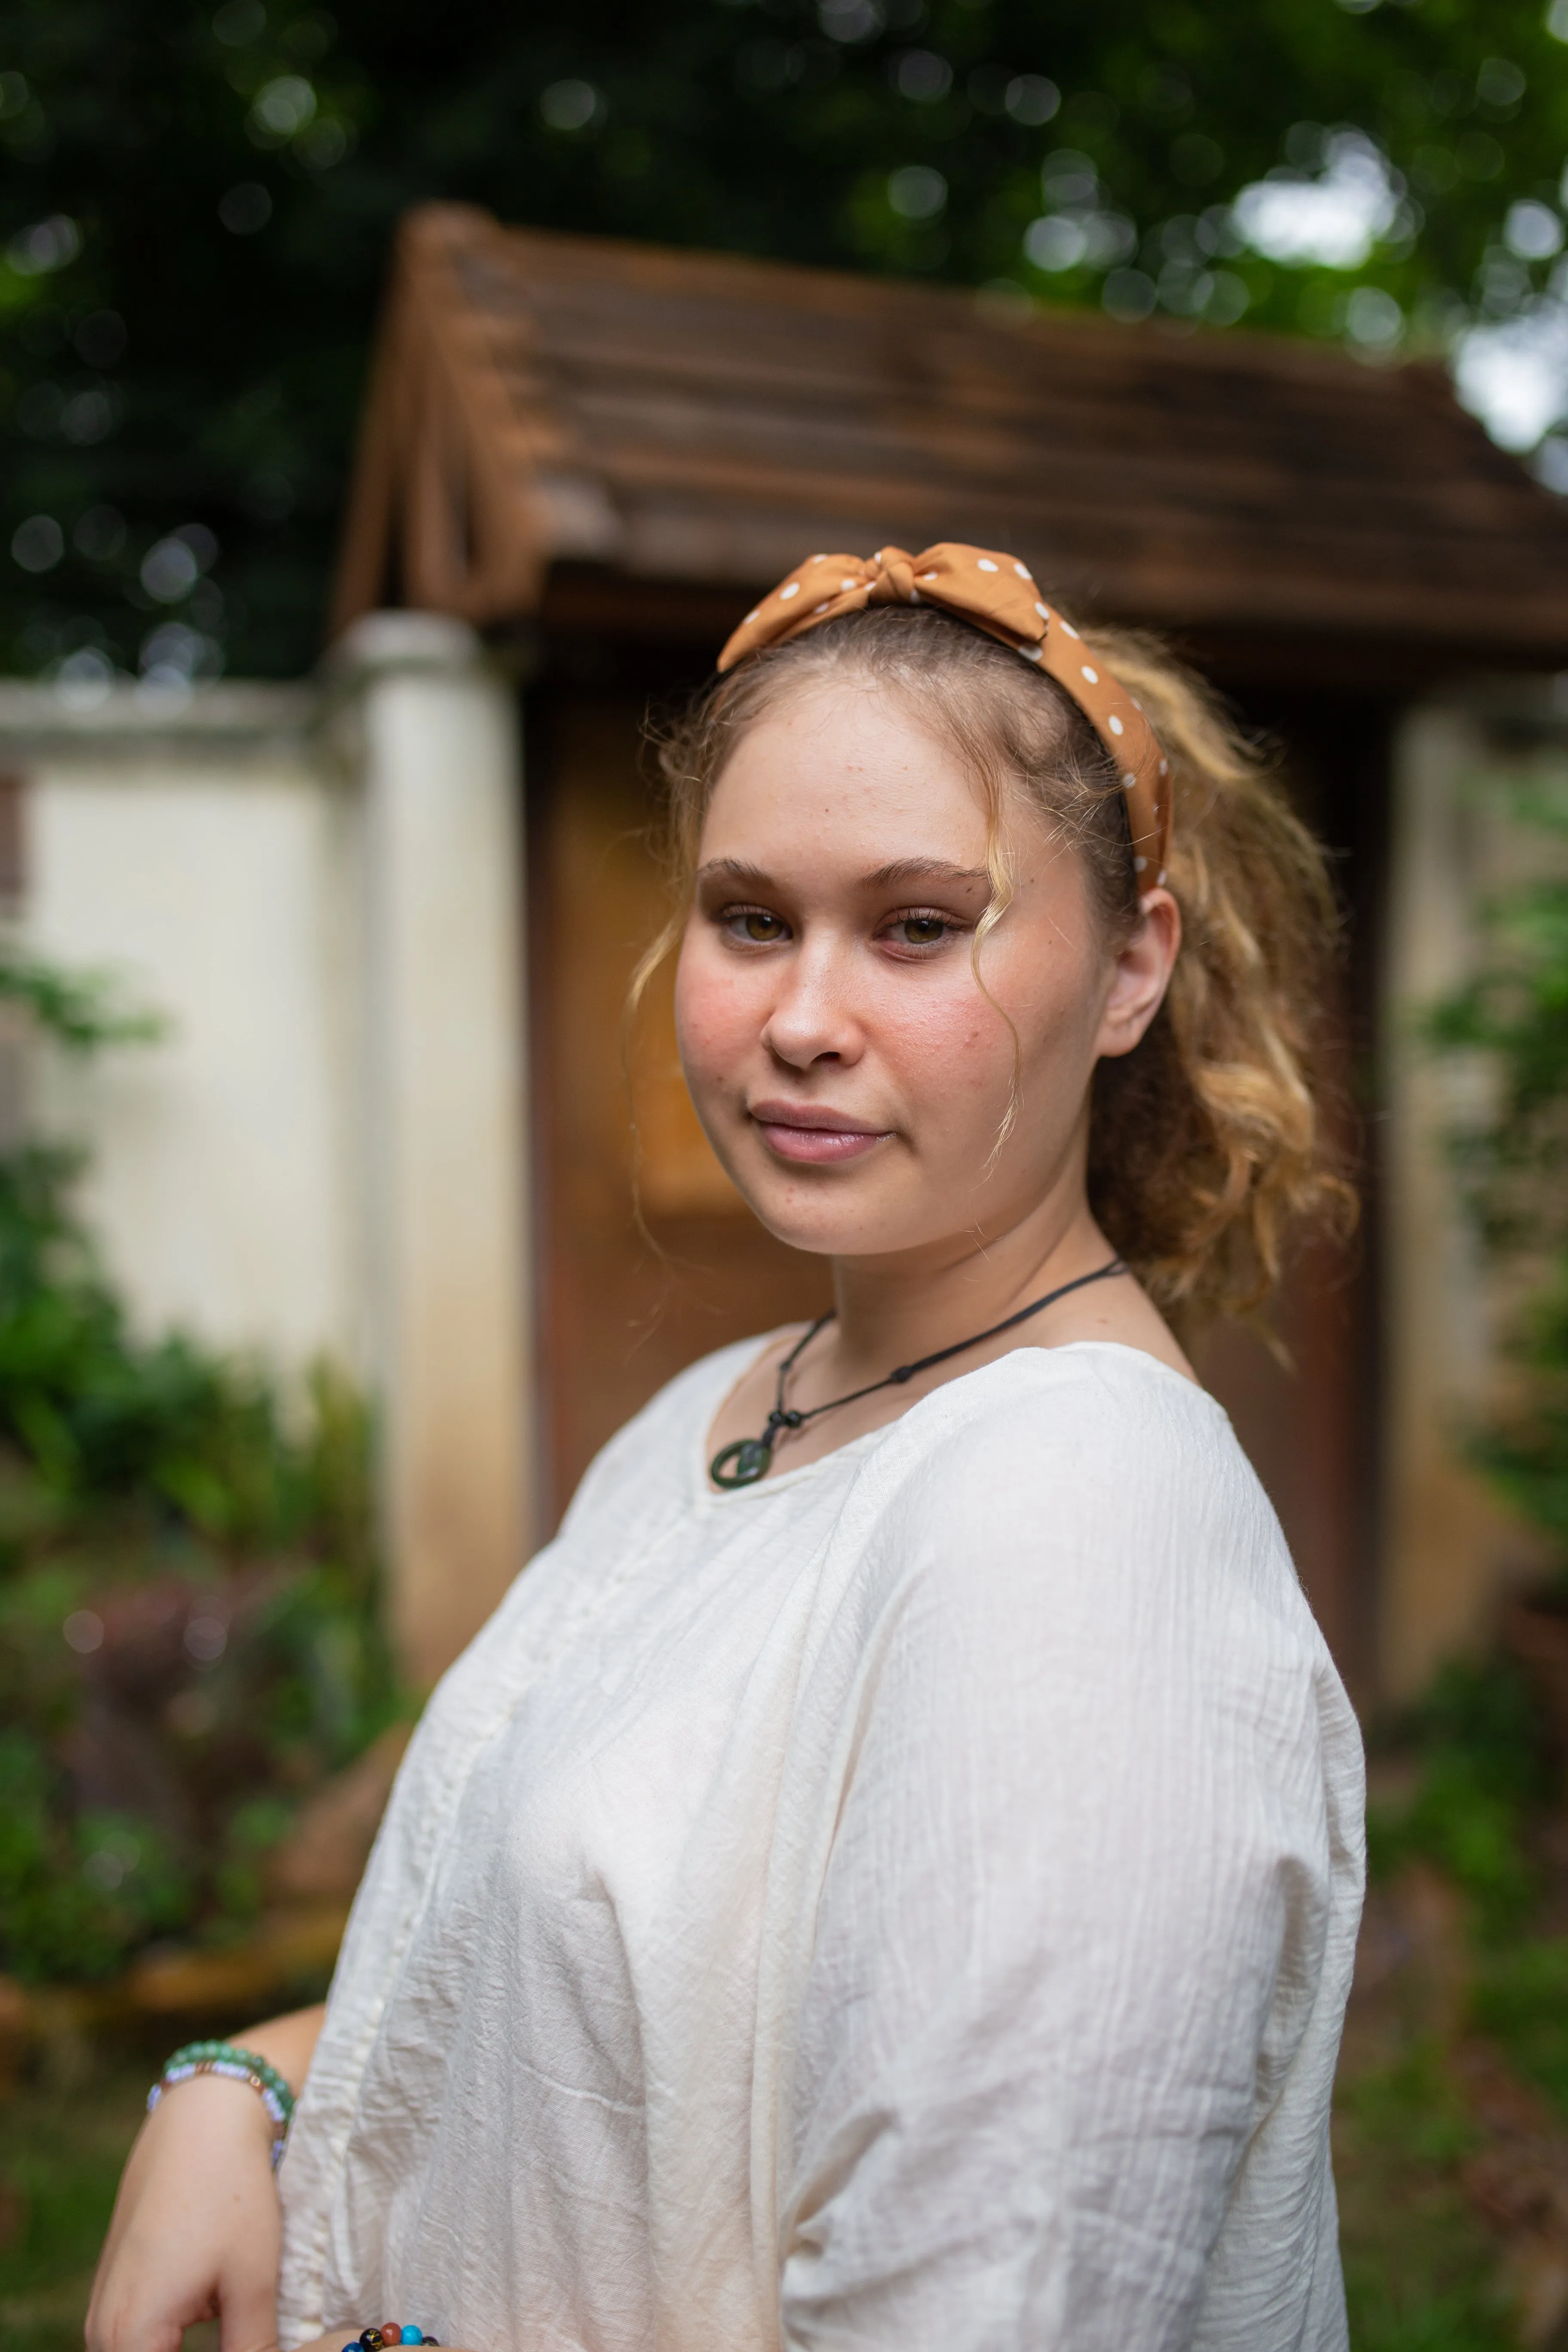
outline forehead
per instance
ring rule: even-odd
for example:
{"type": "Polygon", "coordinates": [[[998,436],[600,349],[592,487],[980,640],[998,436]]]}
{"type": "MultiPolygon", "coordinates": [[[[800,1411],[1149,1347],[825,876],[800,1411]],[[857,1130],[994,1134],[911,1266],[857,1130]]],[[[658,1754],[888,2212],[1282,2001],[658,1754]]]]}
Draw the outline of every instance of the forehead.
{"type": "Polygon", "coordinates": [[[984,844],[988,829],[985,794],[955,750],[887,690],[860,681],[826,682],[785,695],[746,730],[721,771],[710,800],[702,833],[702,858],[730,854],[738,835],[761,834],[805,842],[917,835],[921,850],[950,856],[984,844]]]}

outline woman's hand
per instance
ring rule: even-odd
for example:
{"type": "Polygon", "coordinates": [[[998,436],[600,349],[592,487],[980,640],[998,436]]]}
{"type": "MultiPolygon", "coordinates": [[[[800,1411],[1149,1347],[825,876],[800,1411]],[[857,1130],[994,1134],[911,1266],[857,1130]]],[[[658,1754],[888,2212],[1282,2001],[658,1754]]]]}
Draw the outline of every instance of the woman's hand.
{"type": "Polygon", "coordinates": [[[270,2157],[273,2126],[259,2098],[247,2084],[206,2075],[173,2086],[146,2122],[126,2163],[85,2326],[87,2352],[179,2352],[184,2326],[216,2317],[222,2321],[222,2352],[273,2352],[277,2337],[276,2294],[280,2243],[280,2211],[270,2157]]]}
{"type": "MultiPolygon", "coordinates": [[[[271,2158],[274,2126],[262,2102],[249,2084],[205,2074],[171,2086],[142,2128],[123,2173],[86,2322],[86,2352],[180,2352],[183,2329],[199,2320],[220,2319],[222,2352],[275,2352],[281,2216],[271,2158]]],[[[302,2084],[323,2012],[315,2009],[245,2032],[241,2043],[277,2066],[297,2093],[302,2084]]]]}

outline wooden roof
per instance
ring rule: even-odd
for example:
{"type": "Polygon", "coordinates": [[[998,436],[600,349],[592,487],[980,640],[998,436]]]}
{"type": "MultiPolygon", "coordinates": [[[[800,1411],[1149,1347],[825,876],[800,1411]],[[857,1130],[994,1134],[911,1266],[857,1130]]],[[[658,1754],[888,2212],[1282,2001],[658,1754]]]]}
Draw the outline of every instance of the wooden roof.
{"type": "Polygon", "coordinates": [[[442,205],[415,211],[402,228],[345,536],[333,625],[399,600],[489,624],[540,612],[552,577],[565,573],[723,591],[723,608],[773,581],[809,550],[966,539],[1015,550],[1060,594],[1091,611],[1168,627],[1440,647],[1472,665],[1568,666],[1568,513],[1460,409],[1436,364],[1371,365],[1303,341],[1117,325],[1079,314],[1014,315],[970,293],[502,226],[480,211],[442,205]]]}

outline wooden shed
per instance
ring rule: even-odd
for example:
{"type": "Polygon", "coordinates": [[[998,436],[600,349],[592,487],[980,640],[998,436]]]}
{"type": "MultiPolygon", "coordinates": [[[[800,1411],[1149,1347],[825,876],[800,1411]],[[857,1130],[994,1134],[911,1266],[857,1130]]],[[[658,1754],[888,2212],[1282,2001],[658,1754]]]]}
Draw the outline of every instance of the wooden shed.
{"type": "MultiPolygon", "coordinates": [[[[751,1220],[709,1153],[680,1092],[667,1007],[657,1003],[632,1052],[645,1233],[635,1219],[619,1008],[628,971],[659,916],[640,741],[646,710],[698,682],[746,604],[808,550],[967,539],[1016,550],[1071,610],[1162,629],[1280,745],[1292,791],[1336,852],[1350,922],[1340,1024],[1348,1098],[1376,1106],[1377,1006],[1389,877],[1389,747],[1402,710],[1465,677],[1568,667],[1568,516],[1458,408],[1438,366],[1370,364],[1310,343],[1037,312],[1017,300],[503,227],[479,211],[437,205],[410,215],[400,236],[343,548],[333,628],[395,605],[467,618],[514,662],[523,705],[532,1230],[547,1527],[598,1443],[664,1378],[696,1353],[808,1308],[823,1296],[821,1269],[776,1244],[751,1220]]],[[[1293,1370],[1246,1336],[1217,1336],[1205,1364],[1279,1507],[1314,1603],[1353,1679],[1369,1675],[1385,1507],[1382,1254],[1386,1223],[1375,1120],[1361,1124],[1368,1215],[1351,1255],[1299,1268],[1281,1318],[1293,1370]]]]}

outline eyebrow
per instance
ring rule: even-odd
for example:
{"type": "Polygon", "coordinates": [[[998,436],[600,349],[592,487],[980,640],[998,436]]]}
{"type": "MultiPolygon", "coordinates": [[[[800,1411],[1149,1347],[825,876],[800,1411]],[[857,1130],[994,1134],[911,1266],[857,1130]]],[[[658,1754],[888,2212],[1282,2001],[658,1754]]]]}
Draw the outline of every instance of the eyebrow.
{"type": "Polygon", "coordinates": [[[865,883],[868,887],[887,887],[923,881],[940,883],[990,883],[992,877],[987,868],[962,868],[948,861],[925,858],[912,858],[894,862],[866,877],[865,883]]]}
{"type": "MultiPolygon", "coordinates": [[[[861,877],[860,887],[867,889],[884,889],[920,882],[942,884],[991,883],[988,868],[963,868],[945,860],[918,857],[891,862],[861,877]]],[[[700,882],[718,879],[761,887],[773,887],[773,878],[762,868],[743,861],[725,858],[708,863],[700,868],[695,878],[700,882]]]]}

